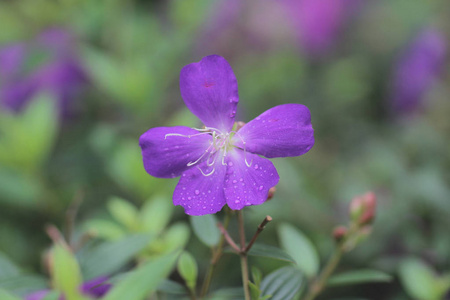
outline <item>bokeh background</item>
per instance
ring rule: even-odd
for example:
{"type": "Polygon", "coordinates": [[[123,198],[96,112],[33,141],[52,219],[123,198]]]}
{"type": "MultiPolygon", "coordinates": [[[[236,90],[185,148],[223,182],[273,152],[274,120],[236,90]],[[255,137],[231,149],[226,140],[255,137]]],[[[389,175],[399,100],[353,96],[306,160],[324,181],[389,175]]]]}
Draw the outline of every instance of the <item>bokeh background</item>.
{"type": "MultiPolygon", "coordinates": [[[[52,223],[76,240],[86,233],[108,240],[116,240],[133,232],[146,231],[135,220],[138,213],[154,232],[171,232],[173,237],[152,244],[148,253],[156,253],[163,248],[184,245],[198,258],[209,254],[191,233],[182,207],[171,206],[171,195],[177,180],[151,178],[143,169],[138,139],[150,127],[177,125],[199,127],[198,121],[184,106],[178,87],[179,70],[185,65],[211,54],[223,55],[233,68],[238,81],[240,98],[238,119],[247,122],[272,106],[287,103],[301,103],[310,108],[316,141],[312,150],[300,158],[273,159],[281,177],[274,199],[247,211],[250,233],[267,213],[275,218],[260,238],[267,243],[277,245],[276,223],[289,222],[304,232],[315,244],[324,262],[333,247],[332,228],[348,221],[348,202],[355,196],[373,190],[379,199],[372,235],[343,260],[339,270],[371,268],[385,271],[393,276],[392,282],[329,289],[321,298],[349,296],[371,299],[441,299],[450,285],[450,100],[449,68],[450,6],[447,0],[322,0],[164,0],[156,1],[108,0],[5,0],[0,2],[0,174],[0,255],[3,266],[13,264],[24,272],[35,286],[45,281],[46,272],[44,254],[51,243],[44,228],[52,223]],[[410,284],[426,287],[433,297],[421,298],[410,284]],[[76,219],[70,212],[78,206],[76,219]]],[[[240,284],[238,259],[223,257],[228,262],[222,265],[213,286],[240,284]]],[[[276,263],[254,260],[265,273],[275,269],[276,263]]],[[[208,260],[202,259],[200,271],[206,266],[208,260]]],[[[29,289],[22,283],[22,294],[29,289]]]]}

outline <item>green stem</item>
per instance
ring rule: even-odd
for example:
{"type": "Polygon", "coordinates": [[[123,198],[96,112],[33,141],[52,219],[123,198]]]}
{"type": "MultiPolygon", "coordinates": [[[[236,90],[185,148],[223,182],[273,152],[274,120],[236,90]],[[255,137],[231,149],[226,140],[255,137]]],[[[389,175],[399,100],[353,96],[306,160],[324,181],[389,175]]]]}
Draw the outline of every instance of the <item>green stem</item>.
{"type": "Polygon", "coordinates": [[[243,210],[239,210],[241,211],[238,211],[238,217],[239,231],[241,250],[240,255],[241,259],[241,263],[242,279],[245,297],[245,300],[251,300],[250,295],[249,288],[249,284],[248,263],[247,254],[245,250],[246,248],[245,236],[244,223],[243,210]]]}
{"type": "Polygon", "coordinates": [[[343,248],[342,244],[339,244],[333,254],[330,258],[325,267],[320,274],[312,284],[304,300],[314,300],[317,295],[321,293],[325,286],[329,277],[333,273],[339,262],[344,252],[344,248],[343,248]]]}
{"type": "MultiPolygon", "coordinates": [[[[205,276],[202,287],[200,296],[201,300],[207,294],[214,272],[216,266],[222,254],[225,239],[223,234],[221,236],[218,244],[215,249],[214,247],[212,250],[212,258],[205,276]]],[[[226,214],[224,220],[224,228],[227,229],[231,216],[230,211],[226,209],[226,214]]]]}

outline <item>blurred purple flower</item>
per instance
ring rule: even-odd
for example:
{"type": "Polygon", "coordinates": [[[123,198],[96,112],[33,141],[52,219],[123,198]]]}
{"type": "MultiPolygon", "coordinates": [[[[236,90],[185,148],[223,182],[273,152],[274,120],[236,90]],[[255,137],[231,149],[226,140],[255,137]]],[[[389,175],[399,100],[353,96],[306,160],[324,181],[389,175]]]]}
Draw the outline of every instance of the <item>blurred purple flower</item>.
{"type": "Polygon", "coordinates": [[[232,210],[239,210],[246,206],[261,204],[267,200],[269,189],[278,183],[280,177],[271,161],[258,155],[270,158],[302,155],[309,151],[315,142],[309,109],[302,104],[285,104],[271,108],[240,128],[233,129],[237,105],[239,100],[237,81],[231,67],[223,57],[212,55],[203,58],[200,62],[189,64],[180,71],[180,88],[182,97],[187,106],[206,126],[201,129],[191,128],[183,126],[152,128],[140,137],[144,166],[147,172],[153,176],[163,178],[173,178],[181,175],[181,179],[175,189],[173,199],[174,205],[181,205],[189,215],[203,215],[219,212],[226,203],[232,210]]]}
{"type": "Polygon", "coordinates": [[[436,30],[429,28],[421,32],[413,42],[397,63],[393,81],[393,88],[391,102],[392,107],[396,113],[410,113],[415,111],[420,108],[425,95],[433,85],[443,68],[443,64],[445,60],[447,46],[443,34],[436,30]]]}
{"type": "Polygon", "coordinates": [[[25,43],[12,44],[0,49],[0,105],[9,111],[18,112],[22,110],[32,98],[40,92],[46,91],[52,94],[56,97],[62,115],[69,115],[73,101],[80,89],[87,82],[87,77],[73,50],[75,43],[74,37],[68,32],[61,29],[50,29],[40,34],[35,40],[25,43]]]}
{"type": "Polygon", "coordinates": [[[308,54],[314,56],[320,56],[328,50],[337,39],[346,19],[358,6],[359,0],[221,0],[213,8],[212,18],[206,24],[203,38],[200,43],[202,51],[205,47],[210,49],[210,44],[219,42],[219,46],[222,52],[230,46],[235,50],[243,45],[254,50],[265,49],[275,46],[285,45],[290,40],[297,40],[301,48],[308,54]],[[235,44],[235,39],[240,39],[241,43],[235,44]],[[226,41],[221,41],[222,37],[226,41]]]}
{"type": "MultiPolygon", "coordinates": [[[[98,299],[105,295],[109,290],[112,286],[111,284],[107,283],[108,277],[99,277],[86,282],[81,285],[80,290],[83,295],[92,297],[98,299]]],[[[25,300],[41,300],[45,298],[49,292],[48,290],[44,290],[40,291],[37,291],[25,296],[25,300]]],[[[59,300],[63,300],[66,298],[60,295],[59,300]]]]}
{"type": "Polygon", "coordinates": [[[281,0],[285,7],[293,28],[302,48],[308,53],[314,55],[320,55],[332,46],[336,39],[349,11],[354,5],[354,0],[281,0]]]}

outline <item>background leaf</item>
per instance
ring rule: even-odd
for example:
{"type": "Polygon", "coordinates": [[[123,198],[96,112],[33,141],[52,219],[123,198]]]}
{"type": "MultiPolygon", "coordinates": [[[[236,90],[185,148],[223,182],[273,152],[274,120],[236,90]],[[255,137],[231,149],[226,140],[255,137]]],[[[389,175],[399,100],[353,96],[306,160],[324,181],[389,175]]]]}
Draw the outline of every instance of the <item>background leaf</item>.
{"type": "Polygon", "coordinates": [[[91,279],[100,276],[108,276],[117,271],[127,263],[153,239],[153,236],[149,234],[137,234],[128,236],[118,241],[103,243],[92,249],[86,250],[80,257],[80,263],[82,271],[86,279],[91,279]]]}
{"type": "Polygon", "coordinates": [[[288,300],[293,299],[299,290],[303,287],[304,283],[304,279],[303,275],[299,269],[291,266],[287,266],[279,269],[273,272],[268,275],[262,280],[261,285],[262,296],[267,296],[272,295],[271,300],[288,300]]]}
{"type": "Polygon", "coordinates": [[[204,244],[210,247],[217,245],[220,239],[221,234],[217,226],[217,221],[214,215],[205,215],[201,216],[191,216],[190,221],[195,234],[204,244]]]}
{"type": "Polygon", "coordinates": [[[440,291],[438,289],[436,277],[433,271],[430,267],[420,260],[415,258],[408,258],[401,262],[399,269],[399,273],[400,279],[404,288],[409,295],[411,297],[418,300],[425,299],[430,300],[434,300],[441,299],[440,291]]]}
{"type": "Polygon", "coordinates": [[[259,243],[255,243],[252,247],[248,253],[248,255],[255,256],[270,258],[288,262],[292,263],[296,263],[294,259],[291,256],[281,249],[278,248],[270,245],[261,244],[259,243]]]}
{"type": "Polygon", "coordinates": [[[308,277],[312,277],[318,273],[319,267],[319,258],[315,248],[311,241],[302,233],[294,227],[286,223],[282,223],[278,228],[278,233],[280,240],[281,245],[290,256],[293,257],[298,266],[308,277]]]}
{"type": "Polygon", "coordinates": [[[363,283],[376,282],[389,282],[393,279],[390,275],[380,271],[367,269],[368,270],[359,270],[346,272],[334,275],[328,279],[327,285],[337,286],[344,285],[359,284],[363,283]]]}
{"type": "Polygon", "coordinates": [[[177,253],[172,253],[148,262],[141,266],[136,270],[130,273],[121,281],[115,285],[109,293],[104,298],[104,300],[141,300],[143,299],[157,289],[158,285],[168,276],[174,265],[179,254],[177,253]]]}

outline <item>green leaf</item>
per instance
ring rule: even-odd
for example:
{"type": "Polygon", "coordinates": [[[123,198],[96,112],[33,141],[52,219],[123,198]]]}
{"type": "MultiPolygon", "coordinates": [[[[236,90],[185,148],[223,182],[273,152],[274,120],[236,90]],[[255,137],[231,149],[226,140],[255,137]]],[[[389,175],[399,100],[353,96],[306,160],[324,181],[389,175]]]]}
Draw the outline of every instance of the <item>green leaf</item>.
{"type": "Polygon", "coordinates": [[[158,195],[146,201],[140,212],[140,218],[143,228],[146,232],[159,233],[166,227],[170,220],[174,206],[171,200],[164,196],[158,195]]]}
{"type": "Polygon", "coordinates": [[[303,275],[299,269],[295,267],[291,266],[287,266],[279,269],[271,273],[265,277],[261,283],[262,296],[267,296],[272,295],[271,300],[289,300],[294,298],[297,293],[304,284],[304,279],[303,275]]]}
{"type": "Polygon", "coordinates": [[[109,242],[103,243],[91,250],[87,250],[80,258],[81,268],[86,279],[89,279],[104,275],[110,275],[122,267],[133,258],[133,256],[142,250],[153,238],[153,236],[148,234],[135,234],[114,242],[109,242]]]}
{"type": "Polygon", "coordinates": [[[138,225],[138,211],[136,207],[127,201],[118,197],[114,197],[109,200],[107,205],[109,211],[114,218],[125,226],[130,230],[137,229],[138,225]]]}
{"type": "Polygon", "coordinates": [[[81,274],[78,263],[73,255],[70,251],[65,245],[59,243],[54,246],[53,251],[52,260],[53,258],[53,267],[52,278],[54,286],[59,290],[65,294],[66,299],[70,300],[79,299],[81,295],[78,288],[82,282],[81,274]]]}
{"type": "Polygon", "coordinates": [[[186,290],[186,288],[182,285],[176,282],[172,281],[168,279],[164,279],[158,287],[157,290],[168,294],[183,295],[187,295],[186,290]]]}
{"type": "Polygon", "coordinates": [[[223,288],[214,292],[211,297],[211,300],[240,300],[244,299],[244,292],[242,287],[237,287],[239,288],[223,288]]]}
{"type": "Polygon", "coordinates": [[[291,256],[281,249],[278,248],[270,245],[261,244],[259,243],[255,243],[252,247],[248,253],[248,255],[252,256],[256,256],[270,258],[288,262],[293,263],[295,263],[295,261],[291,256]]]}
{"type": "Polygon", "coordinates": [[[195,234],[199,238],[201,242],[210,247],[212,247],[218,244],[220,239],[221,234],[217,226],[217,221],[214,215],[210,215],[196,216],[191,216],[190,218],[191,224],[195,234]]]}
{"type": "Polygon", "coordinates": [[[93,236],[103,238],[109,240],[117,240],[123,238],[127,233],[125,228],[121,225],[113,221],[100,219],[95,219],[93,220],[89,220],[85,225],[86,230],[90,232],[93,236]]]}
{"type": "Polygon", "coordinates": [[[5,278],[12,277],[17,275],[20,273],[20,269],[2,253],[0,251],[0,279],[5,278]]]}
{"type": "Polygon", "coordinates": [[[262,271],[257,268],[253,266],[252,266],[251,270],[252,276],[253,281],[257,287],[259,287],[262,279],[262,271]]]}
{"type": "Polygon", "coordinates": [[[249,282],[249,288],[250,292],[251,300],[259,300],[260,298],[261,291],[259,290],[258,286],[251,282],[249,282]]]}
{"type": "Polygon", "coordinates": [[[35,170],[45,159],[48,156],[53,145],[58,127],[58,118],[53,98],[46,94],[40,94],[32,99],[27,107],[21,114],[12,116],[1,116],[0,127],[1,138],[0,147],[0,162],[5,165],[15,167],[26,170],[35,170]]]}
{"type": "Polygon", "coordinates": [[[399,269],[399,273],[400,279],[404,288],[411,298],[420,300],[424,299],[431,300],[436,300],[440,299],[439,290],[437,286],[437,282],[436,277],[433,271],[430,267],[420,260],[416,258],[408,258],[401,262],[399,269]]]}
{"type": "Polygon", "coordinates": [[[332,286],[336,286],[356,284],[366,283],[373,282],[390,282],[392,279],[391,275],[385,273],[377,270],[372,270],[369,269],[365,270],[359,270],[342,273],[330,277],[327,284],[332,286]]]}
{"type": "Polygon", "coordinates": [[[0,290],[0,299],[5,300],[20,300],[22,299],[12,294],[5,290],[1,289],[0,290]]]}
{"type": "Polygon", "coordinates": [[[0,287],[16,294],[25,295],[38,290],[44,290],[48,288],[47,279],[43,277],[34,275],[24,274],[19,274],[5,278],[0,278],[0,287]]]}
{"type": "Polygon", "coordinates": [[[185,281],[187,286],[191,289],[195,289],[198,272],[198,269],[197,264],[194,258],[191,254],[186,251],[184,251],[178,260],[178,271],[185,281]]]}
{"type": "Polygon", "coordinates": [[[125,278],[112,288],[103,300],[141,300],[156,290],[158,286],[170,273],[175,263],[179,253],[175,252],[148,262],[141,266],[136,270],[127,275],[125,278]]]}
{"type": "Polygon", "coordinates": [[[184,223],[181,222],[173,224],[162,236],[161,239],[163,241],[164,247],[163,252],[168,252],[183,248],[186,244],[189,239],[190,235],[190,230],[188,225],[184,223]]]}
{"type": "Polygon", "coordinates": [[[316,275],[319,269],[319,258],[315,248],[311,241],[301,232],[292,226],[285,223],[280,225],[278,229],[278,233],[282,247],[284,248],[289,255],[293,257],[298,266],[308,277],[312,277],[316,275]]]}

